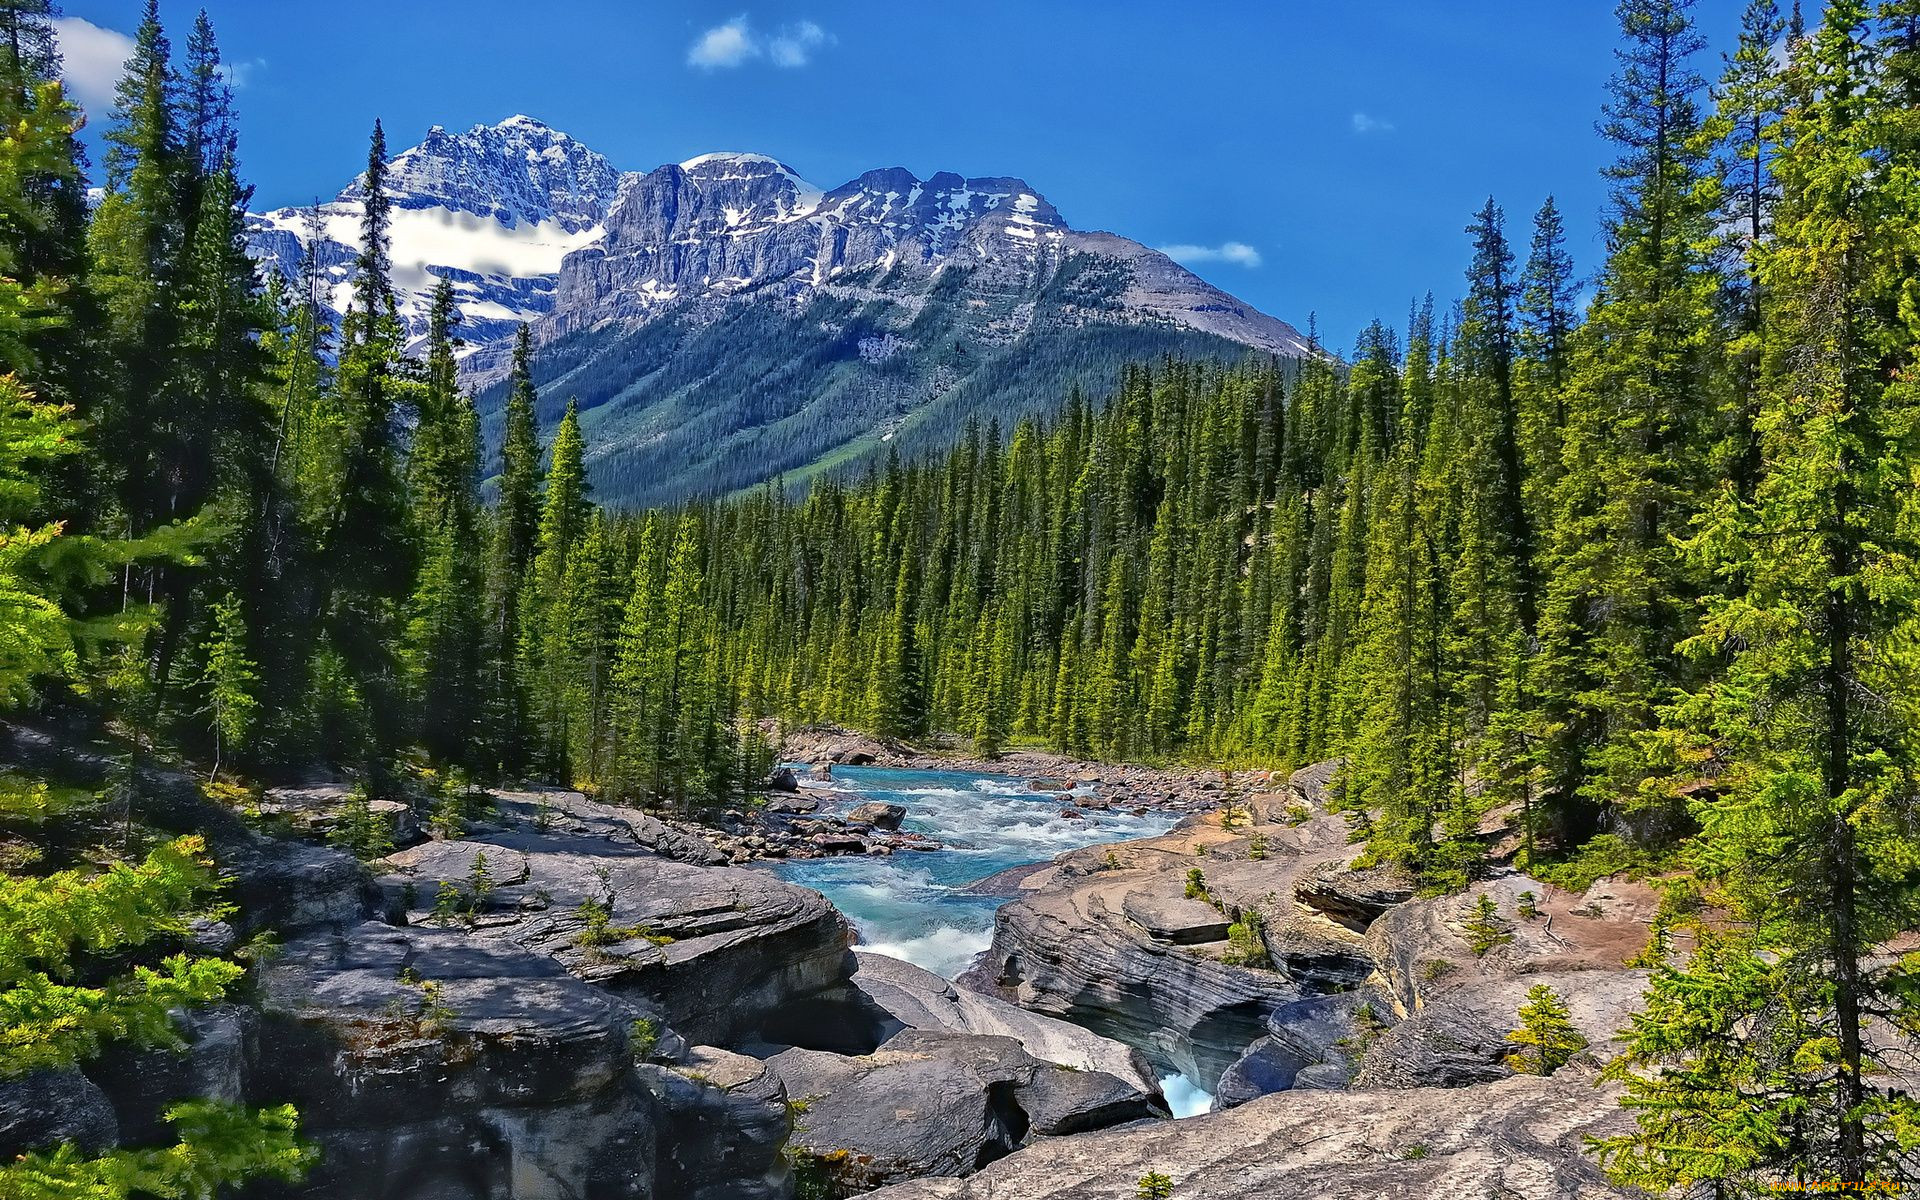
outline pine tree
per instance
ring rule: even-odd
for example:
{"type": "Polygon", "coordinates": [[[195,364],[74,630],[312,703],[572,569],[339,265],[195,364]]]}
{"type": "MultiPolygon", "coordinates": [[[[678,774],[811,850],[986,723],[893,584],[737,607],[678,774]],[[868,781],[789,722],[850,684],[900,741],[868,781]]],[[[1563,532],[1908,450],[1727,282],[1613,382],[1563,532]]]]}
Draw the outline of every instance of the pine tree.
{"type": "Polygon", "coordinates": [[[213,760],[209,776],[217,780],[224,753],[241,748],[252,728],[259,705],[257,691],[259,680],[257,669],[247,650],[247,632],[238,598],[230,594],[211,607],[212,631],[206,651],[206,665],[203,677],[206,694],[205,710],[214,737],[213,760]]]}
{"type": "Polygon", "coordinates": [[[1516,371],[1522,437],[1524,441],[1528,512],[1536,528],[1544,531],[1552,518],[1555,489],[1563,469],[1561,439],[1566,420],[1566,388],[1571,367],[1571,351],[1577,322],[1574,265],[1566,246],[1565,223],[1551,195],[1536,213],[1528,258],[1521,275],[1517,304],[1519,360],[1516,371]]]}
{"type": "Polygon", "coordinates": [[[487,567],[487,647],[485,653],[490,701],[489,720],[493,754],[500,768],[512,769],[524,763],[528,703],[516,667],[520,641],[519,610],[538,530],[541,475],[535,413],[537,396],[532,378],[531,332],[524,323],[517,331],[500,454],[498,499],[493,516],[487,567]]]}
{"type": "Polygon", "coordinates": [[[1515,582],[1521,622],[1529,630],[1536,624],[1536,594],[1533,533],[1524,498],[1527,487],[1523,472],[1520,417],[1514,379],[1515,339],[1513,256],[1504,234],[1504,215],[1490,196],[1467,230],[1475,239],[1460,330],[1462,364],[1470,377],[1483,383],[1487,393],[1482,402],[1489,418],[1481,431],[1489,439],[1495,471],[1489,480],[1493,491],[1482,503],[1493,510],[1499,539],[1497,551],[1507,560],[1515,582]]]}
{"type": "Polygon", "coordinates": [[[1738,316],[1726,347],[1731,369],[1725,449],[1726,471],[1742,496],[1751,496],[1758,472],[1759,440],[1754,426],[1759,368],[1764,352],[1764,307],[1759,278],[1761,247],[1770,234],[1775,189],[1771,174],[1773,147],[1784,99],[1774,54],[1786,25],[1774,0],[1750,0],[1743,16],[1739,40],[1717,90],[1717,111],[1712,126],[1721,143],[1720,185],[1726,198],[1727,254],[1736,264],[1729,277],[1738,316]]]}
{"type": "Polygon", "coordinates": [[[480,661],[481,640],[479,535],[477,505],[478,422],[470,400],[458,386],[455,363],[457,310],[451,285],[443,281],[436,291],[430,313],[425,377],[415,389],[418,413],[409,463],[409,510],[422,559],[409,608],[407,649],[423,744],[436,761],[478,765],[481,710],[480,661]]]}
{"type": "Polygon", "coordinates": [[[1538,984],[1530,988],[1526,1000],[1518,1010],[1519,1027],[1507,1034],[1507,1041],[1523,1048],[1507,1056],[1506,1064],[1517,1073],[1548,1076],[1566,1064],[1589,1043],[1572,1024],[1566,1000],[1548,985],[1538,984]]]}
{"type": "Polygon", "coordinates": [[[404,334],[395,310],[388,253],[390,201],[385,192],[386,152],[383,130],[376,120],[370,144],[368,166],[362,181],[362,246],[355,263],[353,299],[343,320],[338,366],[329,395],[326,422],[338,429],[337,457],[320,466],[339,482],[329,509],[318,515],[319,582],[316,609],[321,613],[328,644],[351,674],[373,740],[356,752],[362,766],[375,776],[382,775],[395,750],[394,739],[405,726],[398,706],[403,692],[394,654],[400,602],[413,585],[416,550],[408,531],[402,458],[394,431],[402,408],[412,391],[402,353],[404,334]]]}
{"type": "MultiPolygon", "coordinates": [[[[1551,578],[1542,604],[1540,682],[1550,786],[1562,831],[1583,839],[1603,809],[1633,811],[1645,765],[1635,740],[1656,722],[1655,707],[1676,666],[1670,647],[1688,631],[1694,581],[1671,545],[1688,528],[1700,502],[1712,430],[1706,424],[1719,383],[1708,350],[1719,283],[1703,258],[1714,227],[1710,188],[1705,187],[1705,146],[1695,98],[1703,85],[1690,65],[1701,44],[1684,0],[1623,0],[1618,11],[1626,40],[1602,129],[1621,151],[1608,173],[1613,182],[1609,256],[1576,349],[1547,571],[1551,578]]],[[[1671,808],[1642,815],[1650,827],[1667,828],[1671,808]]]]}

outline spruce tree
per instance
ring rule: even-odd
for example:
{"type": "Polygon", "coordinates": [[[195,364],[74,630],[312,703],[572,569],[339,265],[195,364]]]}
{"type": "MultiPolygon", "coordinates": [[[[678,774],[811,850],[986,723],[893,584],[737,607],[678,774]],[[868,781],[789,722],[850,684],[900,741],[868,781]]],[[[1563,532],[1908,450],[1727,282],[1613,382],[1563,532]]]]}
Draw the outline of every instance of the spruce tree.
{"type": "Polygon", "coordinates": [[[589,511],[582,439],[576,406],[570,402],[553,440],[535,552],[520,600],[519,676],[530,700],[535,761],[564,775],[569,734],[566,689],[575,667],[575,626],[585,616],[566,605],[564,591],[574,550],[586,527],[589,511]]]}
{"type": "MultiPolygon", "coordinates": [[[[1696,582],[1673,549],[1673,537],[1687,532],[1702,499],[1719,377],[1709,351],[1719,281],[1705,260],[1714,222],[1697,96],[1703,85],[1690,64],[1702,45],[1685,0],[1623,0],[1618,11],[1625,39],[1602,128],[1620,154],[1607,173],[1613,182],[1609,255],[1578,343],[1568,393],[1562,476],[1556,489],[1553,538],[1544,563],[1550,578],[1542,603],[1540,685],[1550,785],[1562,832],[1583,839],[1603,810],[1636,813],[1645,764],[1636,740],[1656,723],[1655,709],[1677,666],[1670,647],[1688,632],[1696,582]]],[[[1671,806],[1638,815],[1651,837],[1671,834],[1671,806]]]]}
{"type": "Polygon", "coordinates": [[[327,400],[326,422],[337,430],[332,461],[317,465],[338,482],[316,532],[320,560],[315,608],[321,613],[328,646],[352,676],[371,741],[354,751],[359,764],[376,777],[383,776],[405,723],[399,707],[403,692],[395,655],[400,602],[413,586],[416,550],[408,528],[403,464],[395,429],[412,388],[402,351],[404,333],[394,307],[388,248],[391,200],[385,194],[386,151],[383,130],[376,120],[370,144],[368,166],[360,185],[362,245],[355,261],[352,301],[343,319],[337,368],[327,400]]]}
{"type": "Polygon", "coordinates": [[[525,763],[527,701],[516,666],[521,638],[519,611],[537,536],[541,479],[530,329],[522,323],[516,335],[501,444],[497,502],[492,516],[486,582],[488,723],[493,756],[501,769],[513,770],[525,763]]]}
{"type": "Polygon", "coordinates": [[[1688,800],[1701,832],[1691,848],[1695,869],[1725,892],[1741,925],[1658,975],[1628,1053],[1615,1068],[1640,1116],[1640,1132],[1608,1141],[1607,1162],[1617,1178],[1656,1187],[1709,1180],[1724,1192],[1761,1195],[1770,1180],[1906,1178],[1918,1167],[1911,1135],[1920,1107],[1880,1072],[1875,1046],[1916,1020],[1910,962],[1883,954],[1888,939],[1920,919],[1920,895],[1911,866],[1920,856],[1910,813],[1920,664],[1910,639],[1920,620],[1907,543],[1918,509],[1911,480],[1920,468],[1920,396],[1913,373],[1920,330],[1911,301],[1916,197],[1912,174],[1884,168],[1893,113],[1874,84],[1883,49],[1865,3],[1836,0],[1803,53],[1808,99],[1788,115],[1775,169],[1782,184],[1773,237],[1760,251],[1760,278],[1775,329],[1762,364],[1759,473],[1749,500],[1731,480],[1716,496],[1685,552],[1734,587],[1705,599],[1700,629],[1682,648],[1712,674],[1668,711],[1667,758],[1679,783],[1708,755],[1724,765],[1718,780],[1688,800]],[[1679,1007],[1697,1016],[1664,1031],[1654,1021],[1679,1007]]]}

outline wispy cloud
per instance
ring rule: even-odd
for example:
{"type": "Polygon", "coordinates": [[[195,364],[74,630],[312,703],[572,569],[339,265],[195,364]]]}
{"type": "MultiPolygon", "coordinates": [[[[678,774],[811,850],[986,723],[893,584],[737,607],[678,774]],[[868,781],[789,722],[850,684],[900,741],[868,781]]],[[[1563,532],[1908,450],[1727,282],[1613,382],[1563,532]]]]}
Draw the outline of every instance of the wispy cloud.
{"type": "Polygon", "coordinates": [[[1218,245],[1174,244],[1160,247],[1160,251],[1176,261],[1188,265],[1211,263],[1226,263],[1250,269],[1261,267],[1264,259],[1254,246],[1239,241],[1227,241],[1218,245]]]}
{"type": "Polygon", "coordinates": [[[1378,133],[1392,133],[1396,126],[1390,121],[1362,112],[1357,111],[1352,114],[1351,125],[1354,133],[1361,136],[1378,133]]]}
{"type": "Polygon", "coordinates": [[[114,102],[116,86],[134,49],[134,41],[128,34],[75,17],[61,17],[53,23],[64,66],[64,79],[70,97],[91,114],[104,116],[114,102]]]}
{"type": "Polygon", "coordinates": [[[796,68],[808,65],[817,50],[833,43],[833,36],[814,21],[804,20],[779,28],[770,34],[763,34],[755,29],[747,15],[743,14],[701,33],[689,49],[687,59],[688,65],[707,70],[734,68],[763,57],[780,68],[796,68]]]}
{"type": "Polygon", "coordinates": [[[803,67],[808,64],[814,51],[830,42],[829,36],[822,27],[811,21],[803,20],[778,32],[768,43],[768,54],[776,66],[791,68],[803,67]]]}
{"type": "Polygon", "coordinates": [[[264,57],[234,62],[225,62],[220,65],[220,73],[232,90],[237,91],[245,89],[259,72],[264,71],[267,66],[267,61],[264,57]]]}

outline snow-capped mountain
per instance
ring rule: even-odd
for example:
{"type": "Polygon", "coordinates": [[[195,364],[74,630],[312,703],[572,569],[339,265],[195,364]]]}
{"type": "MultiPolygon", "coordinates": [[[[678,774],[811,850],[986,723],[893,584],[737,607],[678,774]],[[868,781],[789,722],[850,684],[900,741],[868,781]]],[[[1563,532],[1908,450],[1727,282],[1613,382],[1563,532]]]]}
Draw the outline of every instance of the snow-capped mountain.
{"type": "MultiPolygon", "coordinates": [[[[394,282],[413,334],[424,334],[428,297],[441,278],[453,282],[463,315],[464,375],[483,389],[502,376],[514,327],[533,323],[547,406],[579,397],[597,484],[609,499],[657,500],[748,485],[776,474],[853,461],[885,443],[947,435],[969,416],[1018,417],[1044,408],[1072,385],[1104,389],[1121,363],[1172,353],[1230,357],[1253,351],[1295,358],[1314,352],[1296,329],[1222,292],[1153,249],[1115,234],[1077,231],[1026,181],[879,169],[827,190],[766,155],[720,152],[625,175],[581,143],[526,116],[453,134],[439,128],[389,164],[394,282]]],[[[293,278],[309,245],[339,311],[347,304],[362,206],[360,180],[315,209],[285,208],[249,218],[255,255],[293,278]]]]}
{"type": "MultiPolygon", "coordinates": [[[[424,334],[428,299],[442,277],[454,283],[464,318],[462,334],[472,348],[509,336],[520,322],[537,320],[552,309],[554,283],[565,254],[597,241],[622,176],[604,157],[530,117],[516,115],[494,126],[477,125],[458,135],[435,126],[421,143],[389,162],[388,190],[393,202],[391,237],[394,281],[405,319],[415,335],[424,334]]],[[[313,208],[290,207],[248,217],[249,237],[256,257],[296,279],[304,248],[311,243],[328,284],[336,315],[347,307],[363,212],[363,178],[358,178],[331,201],[313,208]]]]}

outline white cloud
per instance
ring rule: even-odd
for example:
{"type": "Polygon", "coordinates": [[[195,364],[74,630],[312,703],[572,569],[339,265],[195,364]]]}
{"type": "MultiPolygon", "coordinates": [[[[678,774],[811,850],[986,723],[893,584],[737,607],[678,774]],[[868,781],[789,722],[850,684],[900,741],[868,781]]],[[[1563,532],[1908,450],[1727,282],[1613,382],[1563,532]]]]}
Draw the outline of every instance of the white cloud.
{"type": "Polygon", "coordinates": [[[1384,119],[1373,116],[1364,112],[1354,112],[1351,118],[1352,129],[1355,134],[1364,135],[1375,133],[1392,133],[1395,128],[1394,124],[1384,119]]]}
{"type": "Polygon", "coordinates": [[[735,67],[762,52],[751,30],[746,17],[742,15],[724,24],[708,30],[689,48],[688,64],[709,69],[721,67],[735,67]]]}
{"type": "Polygon", "coordinates": [[[76,17],[61,17],[52,22],[64,64],[64,80],[71,98],[91,113],[103,116],[113,105],[116,86],[134,49],[134,41],[129,35],[76,17]]]}
{"type": "Polygon", "coordinates": [[[1239,241],[1228,241],[1215,246],[1192,244],[1176,244],[1160,247],[1160,251],[1176,261],[1188,265],[1208,263],[1226,263],[1250,269],[1257,268],[1263,264],[1263,258],[1254,246],[1239,241]]]}
{"type": "Polygon", "coordinates": [[[778,67],[795,68],[807,66],[816,50],[833,42],[833,36],[813,21],[805,20],[779,28],[770,35],[764,35],[754,29],[747,15],[743,14],[702,33],[688,50],[688,65],[707,70],[739,67],[749,61],[764,57],[778,67]]]}
{"type": "Polygon", "coordinates": [[[768,47],[770,58],[777,66],[795,68],[807,65],[814,50],[828,43],[831,39],[819,25],[811,21],[803,21],[779,31],[770,41],[768,47]]]}

